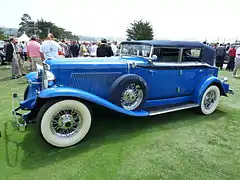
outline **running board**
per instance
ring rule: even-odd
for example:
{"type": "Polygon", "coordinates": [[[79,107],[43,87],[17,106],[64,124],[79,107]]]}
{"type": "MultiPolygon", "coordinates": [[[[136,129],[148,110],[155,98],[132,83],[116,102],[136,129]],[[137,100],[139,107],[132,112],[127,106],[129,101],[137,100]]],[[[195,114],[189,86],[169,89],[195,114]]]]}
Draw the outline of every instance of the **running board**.
{"type": "Polygon", "coordinates": [[[168,107],[160,107],[149,110],[149,115],[151,116],[156,115],[163,114],[167,113],[181,110],[188,109],[196,107],[200,106],[199,105],[195,103],[188,103],[186,104],[179,104],[174,106],[168,107]]]}

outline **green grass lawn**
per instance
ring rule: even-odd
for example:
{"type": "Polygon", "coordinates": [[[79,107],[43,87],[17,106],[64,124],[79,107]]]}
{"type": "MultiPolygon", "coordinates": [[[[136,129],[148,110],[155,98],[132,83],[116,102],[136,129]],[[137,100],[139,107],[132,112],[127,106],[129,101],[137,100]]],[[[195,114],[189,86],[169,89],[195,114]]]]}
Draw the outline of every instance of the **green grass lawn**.
{"type": "Polygon", "coordinates": [[[16,80],[10,80],[10,70],[3,66],[0,69],[0,128],[2,132],[2,137],[0,140],[0,180],[11,179],[37,179],[41,180],[56,179],[66,180],[70,179],[83,180],[151,180],[169,179],[171,180],[180,179],[189,180],[193,179],[206,180],[240,180],[240,79],[233,79],[230,72],[222,71],[219,76],[229,76],[229,82],[235,91],[235,95],[227,97],[222,97],[220,105],[216,112],[210,116],[204,116],[196,114],[193,110],[181,111],[153,117],[145,118],[121,117],[116,115],[96,114],[91,130],[83,142],[73,147],[64,149],[54,148],[44,143],[34,131],[34,125],[30,125],[26,132],[19,132],[14,129],[11,124],[12,119],[11,110],[11,96],[12,92],[23,92],[26,86],[26,80],[23,78],[16,80]]]}

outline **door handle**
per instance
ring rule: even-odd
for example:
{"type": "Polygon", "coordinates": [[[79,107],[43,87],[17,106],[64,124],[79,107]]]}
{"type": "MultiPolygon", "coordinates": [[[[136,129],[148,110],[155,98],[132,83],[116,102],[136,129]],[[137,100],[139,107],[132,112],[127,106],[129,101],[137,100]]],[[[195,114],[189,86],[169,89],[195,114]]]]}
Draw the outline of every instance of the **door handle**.
{"type": "Polygon", "coordinates": [[[156,71],[151,69],[150,69],[147,71],[153,74],[156,74],[156,71]]]}

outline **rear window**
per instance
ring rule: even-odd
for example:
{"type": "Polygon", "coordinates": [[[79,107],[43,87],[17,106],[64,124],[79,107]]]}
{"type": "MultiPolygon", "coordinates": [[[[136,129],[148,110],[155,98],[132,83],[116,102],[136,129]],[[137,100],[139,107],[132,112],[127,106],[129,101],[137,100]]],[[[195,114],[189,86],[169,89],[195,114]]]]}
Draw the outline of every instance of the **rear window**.
{"type": "Polygon", "coordinates": [[[183,49],[182,60],[182,62],[189,62],[196,61],[200,61],[201,53],[201,49],[183,49]]]}

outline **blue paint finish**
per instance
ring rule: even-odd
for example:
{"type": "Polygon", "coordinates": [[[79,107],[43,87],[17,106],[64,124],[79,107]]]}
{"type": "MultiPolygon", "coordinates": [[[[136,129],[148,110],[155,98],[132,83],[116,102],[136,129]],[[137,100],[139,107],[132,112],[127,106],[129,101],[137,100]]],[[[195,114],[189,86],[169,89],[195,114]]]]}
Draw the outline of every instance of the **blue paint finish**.
{"type": "Polygon", "coordinates": [[[33,98],[29,99],[28,99],[24,101],[20,102],[20,105],[21,109],[25,110],[29,110],[33,109],[36,103],[36,97],[35,99],[33,98]]]}
{"type": "Polygon", "coordinates": [[[178,75],[181,77],[179,77],[180,81],[179,85],[180,91],[178,94],[180,96],[187,96],[192,94],[195,89],[196,85],[198,82],[198,78],[199,78],[198,76],[199,68],[194,68],[190,69],[182,69],[182,72],[179,73],[182,75],[178,75]]]}
{"type": "Polygon", "coordinates": [[[227,93],[228,93],[230,89],[230,85],[226,83],[222,83],[223,88],[226,94],[227,93]]]}
{"type": "Polygon", "coordinates": [[[131,116],[136,116],[141,117],[148,116],[149,114],[148,112],[143,110],[139,111],[129,111],[117,106],[106,100],[88,92],[82,90],[66,87],[58,87],[56,88],[51,88],[43,90],[39,95],[39,98],[44,98],[42,99],[57,97],[75,97],[93,102],[100,105],[118,112],[121,113],[131,116]]]}
{"type": "Polygon", "coordinates": [[[199,104],[201,101],[202,96],[207,88],[212,84],[217,83],[221,86],[222,86],[224,90],[224,94],[226,94],[225,89],[222,83],[217,77],[213,76],[208,76],[210,77],[206,77],[202,79],[201,83],[199,83],[194,93],[193,92],[192,101],[193,101],[199,104]]]}
{"type": "Polygon", "coordinates": [[[137,68],[139,67],[130,70],[131,75],[132,74],[136,74],[143,78],[147,83],[148,87],[148,99],[152,100],[157,99],[162,99],[166,98],[175,97],[179,95],[175,92],[177,92],[177,88],[179,85],[180,81],[179,70],[158,70],[143,68],[137,68]],[[170,81],[168,80],[171,79],[170,81]]]}
{"type": "Polygon", "coordinates": [[[229,84],[223,83],[217,78],[218,74],[218,69],[214,67],[215,61],[215,51],[214,49],[199,42],[173,41],[160,41],[154,40],[152,41],[140,41],[122,42],[132,44],[136,43],[145,44],[155,47],[196,48],[201,49],[200,62],[173,62],[173,63],[157,61],[150,62],[149,59],[138,56],[123,56],[115,57],[93,58],[86,57],[80,58],[56,59],[49,59],[44,62],[50,66],[50,70],[56,78],[55,82],[49,82],[49,88],[42,90],[40,84],[35,84],[41,81],[36,72],[29,73],[26,77],[30,83],[29,91],[26,100],[20,103],[23,109],[34,109],[37,98],[50,98],[66,96],[69,97],[75,97],[87,100],[108,108],[118,112],[132,116],[148,116],[150,113],[144,110],[138,111],[128,111],[109,102],[110,91],[113,84],[119,77],[128,74],[136,74],[146,81],[148,89],[148,93],[146,96],[146,101],[143,108],[171,105],[182,103],[193,102],[199,103],[203,93],[210,84],[217,83],[224,89],[224,96],[229,90],[229,84]]]}
{"type": "Polygon", "coordinates": [[[181,97],[171,98],[166,99],[150,100],[146,101],[144,105],[143,110],[144,108],[148,108],[162,106],[177,104],[185,103],[190,101],[192,97],[190,96],[185,96],[181,97]]]}
{"type": "Polygon", "coordinates": [[[72,73],[69,85],[69,87],[80,89],[96,95],[103,98],[107,99],[110,93],[110,91],[111,87],[115,80],[121,76],[123,74],[120,72],[91,72],[89,73],[72,73]]]}
{"type": "Polygon", "coordinates": [[[41,84],[29,84],[29,88],[27,96],[26,95],[26,100],[21,102],[20,103],[21,108],[24,109],[33,109],[34,106],[38,95],[38,94],[36,93],[41,91],[41,84]]]}
{"type": "Polygon", "coordinates": [[[103,98],[107,99],[109,96],[111,86],[117,78],[124,74],[128,74],[128,66],[127,62],[119,57],[113,57],[109,58],[76,58],[49,60],[45,60],[50,66],[50,71],[55,75],[56,79],[56,86],[63,86],[75,88],[83,90],[91,93],[103,98]]]}

